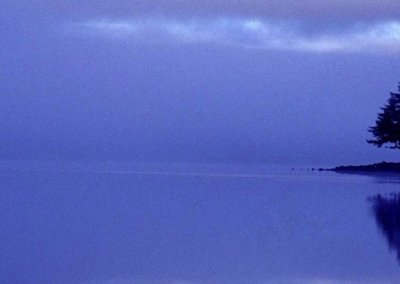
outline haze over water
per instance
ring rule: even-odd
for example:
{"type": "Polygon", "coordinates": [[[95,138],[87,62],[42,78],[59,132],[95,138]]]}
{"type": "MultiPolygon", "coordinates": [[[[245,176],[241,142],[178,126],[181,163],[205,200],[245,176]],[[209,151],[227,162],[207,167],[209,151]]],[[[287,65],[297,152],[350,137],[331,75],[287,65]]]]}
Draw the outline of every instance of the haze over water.
{"type": "MultiPolygon", "coordinates": [[[[3,163],[0,172],[1,195],[0,272],[2,283],[238,283],[320,283],[324,281],[336,283],[395,283],[400,280],[400,267],[396,258],[399,242],[388,243],[389,236],[382,228],[382,216],[387,219],[384,202],[379,212],[373,209],[372,197],[380,194],[385,198],[398,191],[400,180],[398,176],[378,176],[344,175],[327,172],[314,172],[286,167],[231,165],[135,165],[41,164],[27,165],[3,163]]],[[[398,235],[399,227],[393,225],[388,230],[398,235]]]]}
{"type": "Polygon", "coordinates": [[[365,141],[372,138],[368,130],[399,79],[400,23],[398,16],[399,0],[297,0],[242,0],[64,1],[37,0],[29,1],[1,0],[0,9],[0,283],[34,284],[221,283],[399,283],[399,197],[397,176],[365,176],[306,171],[299,164],[317,168],[400,160],[394,150],[374,148],[365,141]]]}

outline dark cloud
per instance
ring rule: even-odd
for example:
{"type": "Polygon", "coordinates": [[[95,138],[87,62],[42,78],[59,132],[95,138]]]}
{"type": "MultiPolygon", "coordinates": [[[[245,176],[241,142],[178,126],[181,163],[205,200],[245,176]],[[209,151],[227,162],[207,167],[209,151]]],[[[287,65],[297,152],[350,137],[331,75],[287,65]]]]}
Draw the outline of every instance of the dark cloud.
{"type": "Polygon", "coordinates": [[[151,15],[155,14],[169,16],[212,16],[221,15],[249,17],[284,18],[288,18],[300,20],[311,19],[324,21],[328,19],[337,21],[344,20],[378,21],[384,19],[397,19],[400,8],[400,2],[393,0],[350,0],[346,1],[342,0],[318,1],[311,0],[289,1],[274,0],[270,1],[255,0],[251,1],[247,0],[200,0],[186,1],[178,0],[138,1],[126,0],[104,1],[89,0],[83,1],[52,1],[48,0],[24,1],[26,2],[6,0],[2,6],[20,10],[24,10],[34,13],[52,12],[58,15],[71,16],[112,16],[116,17],[138,15],[151,15]]]}

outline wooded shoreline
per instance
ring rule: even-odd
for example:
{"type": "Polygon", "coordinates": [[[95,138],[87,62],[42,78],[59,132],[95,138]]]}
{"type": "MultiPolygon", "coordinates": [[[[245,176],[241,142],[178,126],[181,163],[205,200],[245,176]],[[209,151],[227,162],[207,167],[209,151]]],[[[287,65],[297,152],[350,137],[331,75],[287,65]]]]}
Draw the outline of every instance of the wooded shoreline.
{"type": "Polygon", "coordinates": [[[354,165],[342,166],[338,166],[334,168],[326,169],[321,168],[320,171],[331,171],[344,173],[349,172],[349,173],[356,172],[366,172],[383,173],[388,172],[395,173],[399,173],[400,175],[400,163],[387,162],[383,161],[383,162],[373,164],[363,165],[354,165]]]}

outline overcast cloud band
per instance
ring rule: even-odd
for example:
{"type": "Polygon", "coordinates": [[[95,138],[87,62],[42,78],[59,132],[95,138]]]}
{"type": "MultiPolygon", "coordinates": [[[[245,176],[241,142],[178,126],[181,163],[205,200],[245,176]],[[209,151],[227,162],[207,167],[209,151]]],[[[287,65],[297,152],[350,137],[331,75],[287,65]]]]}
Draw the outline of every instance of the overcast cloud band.
{"type": "Polygon", "coordinates": [[[269,22],[257,19],[220,18],[214,19],[197,19],[185,20],[150,18],[136,19],[112,20],[108,19],[92,20],[84,22],[68,24],[68,30],[82,36],[95,36],[113,39],[120,39],[133,41],[162,42],[169,41],[187,44],[194,44],[199,43],[234,46],[244,48],[271,49],[280,50],[327,53],[332,52],[395,53],[400,52],[400,22],[393,21],[364,25],[355,25],[339,31],[326,31],[306,34],[300,26],[292,23],[279,22],[269,22]]]}

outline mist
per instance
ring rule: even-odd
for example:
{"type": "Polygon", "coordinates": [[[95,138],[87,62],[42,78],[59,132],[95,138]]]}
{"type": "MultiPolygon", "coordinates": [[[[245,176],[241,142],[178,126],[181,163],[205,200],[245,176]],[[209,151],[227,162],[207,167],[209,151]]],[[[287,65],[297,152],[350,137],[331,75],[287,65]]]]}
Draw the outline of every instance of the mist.
{"type": "Polygon", "coordinates": [[[8,160],[28,159],[43,160],[105,160],[138,162],[245,163],[318,164],[354,163],[396,159],[395,152],[385,149],[375,149],[364,141],[371,137],[367,130],[374,122],[379,109],[385,102],[390,91],[395,90],[398,77],[399,63],[394,54],[347,52],[320,52],[247,48],[231,45],[172,41],[160,35],[159,39],[129,40],[119,37],[104,38],[83,34],[79,35],[64,30],[65,23],[84,14],[73,13],[68,17],[64,15],[58,23],[55,16],[41,10],[43,17],[38,17],[37,7],[18,25],[11,25],[17,22],[12,16],[28,12],[14,7],[1,34],[5,39],[0,56],[2,62],[1,75],[1,123],[0,158],[8,160]]]}

